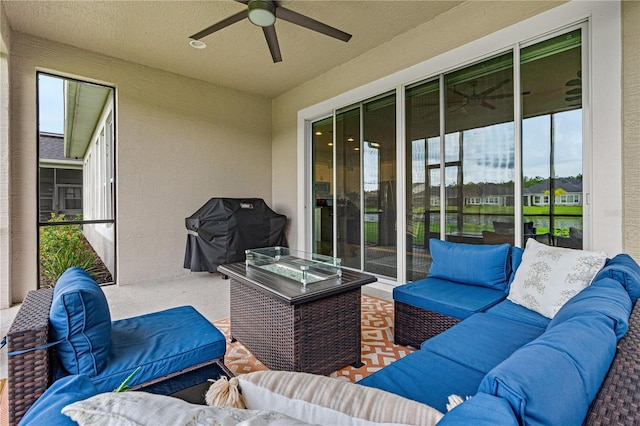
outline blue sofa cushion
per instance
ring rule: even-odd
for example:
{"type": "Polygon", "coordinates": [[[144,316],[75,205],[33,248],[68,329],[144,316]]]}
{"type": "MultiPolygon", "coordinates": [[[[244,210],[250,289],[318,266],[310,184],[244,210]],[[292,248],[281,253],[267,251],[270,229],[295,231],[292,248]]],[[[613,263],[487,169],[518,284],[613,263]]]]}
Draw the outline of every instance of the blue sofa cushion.
{"type": "Polygon", "coordinates": [[[583,290],[567,302],[550,322],[548,327],[551,328],[569,319],[579,317],[592,317],[597,313],[604,315],[611,320],[611,326],[615,333],[618,340],[624,336],[628,329],[632,305],[628,294],[618,281],[608,278],[601,278],[583,290]]]}
{"type": "Polygon", "coordinates": [[[489,309],[485,312],[488,314],[521,322],[544,328],[548,326],[550,319],[536,312],[514,303],[507,299],[502,301],[489,309]]]}
{"type": "Polygon", "coordinates": [[[455,243],[431,238],[429,242],[432,261],[428,276],[466,284],[480,286],[505,291],[510,274],[510,244],[492,245],[482,245],[455,243]]]}
{"type": "Polygon", "coordinates": [[[523,248],[515,246],[511,246],[511,270],[507,288],[507,292],[508,291],[515,277],[516,272],[522,261],[522,257],[524,252],[523,248]]]}
{"type": "Polygon", "coordinates": [[[454,283],[450,281],[430,277],[418,281],[395,287],[392,291],[394,300],[424,309],[434,311],[449,316],[460,319],[466,318],[474,313],[483,311],[505,299],[506,293],[491,288],[454,283]]]}
{"type": "Polygon", "coordinates": [[[72,374],[85,374],[92,377],[100,373],[105,367],[110,348],[111,330],[111,318],[106,298],[102,290],[92,277],[84,270],[76,267],[66,270],[58,280],[55,287],[49,316],[50,320],[52,337],[54,341],[62,340],[56,347],[59,361],[66,371],[72,374]]]}
{"type": "Polygon", "coordinates": [[[446,406],[449,396],[453,394],[463,397],[474,395],[484,374],[443,357],[427,350],[418,350],[398,360],[358,382],[359,384],[384,390],[428,405],[442,412],[446,412],[446,406]]]}
{"type": "Polygon", "coordinates": [[[597,393],[614,357],[616,349],[616,337],[609,320],[603,315],[596,315],[592,318],[582,317],[568,319],[547,330],[542,336],[518,350],[510,357],[487,374],[477,390],[504,398],[509,402],[520,423],[530,425],[581,425],[585,418],[590,404],[597,393]]]}
{"type": "Polygon", "coordinates": [[[94,385],[88,377],[84,375],[71,375],[57,381],[43,393],[29,409],[22,418],[19,424],[27,426],[48,426],[52,425],[61,426],[77,426],[77,423],[61,413],[62,408],[69,404],[89,398],[99,393],[94,385]]]}
{"type": "Polygon", "coordinates": [[[112,340],[106,368],[92,380],[100,392],[111,391],[121,384],[137,367],[141,367],[131,381],[129,386],[134,386],[198,364],[224,356],[226,345],[224,335],[204,317],[191,306],[184,306],[140,316],[114,321],[112,325],[112,340]]]}
{"type": "Polygon", "coordinates": [[[449,412],[438,422],[438,426],[471,426],[518,426],[517,420],[508,402],[504,399],[483,393],[479,393],[455,407],[449,412]]]}
{"type": "Polygon", "coordinates": [[[618,281],[624,286],[630,297],[633,304],[640,296],[640,266],[627,254],[618,254],[613,258],[608,260],[602,270],[598,273],[594,279],[594,281],[604,277],[612,278],[618,281]]]}
{"type": "Polygon", "coordinates": [[[426,349],[432,352],[485,374],[506,359],[517,349],[540,336],[546,330],[543,328],[482,313],[478,313],[471,316],[442,333],[422,343],[421,349],[426,349]]]}

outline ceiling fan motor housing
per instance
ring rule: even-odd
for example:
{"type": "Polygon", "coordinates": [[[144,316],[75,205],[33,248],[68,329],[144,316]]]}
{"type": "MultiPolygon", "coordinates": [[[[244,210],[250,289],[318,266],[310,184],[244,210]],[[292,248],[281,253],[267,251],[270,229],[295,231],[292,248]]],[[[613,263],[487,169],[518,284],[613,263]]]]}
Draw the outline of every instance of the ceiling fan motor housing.
{"type": "Polygon", "coordinates": [[[273,25],[276,19],[275,12],[276,7],[272,1],[264,0],[250,0],[248,4],[248,19],[254,24],[261,27],[267,27],[273,25]]]}

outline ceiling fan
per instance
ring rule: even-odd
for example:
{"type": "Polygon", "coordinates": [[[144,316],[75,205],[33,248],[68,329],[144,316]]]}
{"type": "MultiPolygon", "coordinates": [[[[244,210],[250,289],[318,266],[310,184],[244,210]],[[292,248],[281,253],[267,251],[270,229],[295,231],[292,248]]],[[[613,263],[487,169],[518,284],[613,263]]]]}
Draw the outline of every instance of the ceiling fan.
{"type": "Polygon", "coordinates": [[[234,0],[247,5],[247,9],[229,17],[204,29],[189,37],[193,40],[197,41],[213,33],[229,26],[246,18],[254,24],[262,28],[274,63],[281,62],[282,58],[278,41],[275,29],[276,18],[284,20],[346,42],[352,37],[350,34],[298,13],[286,8],[281,5],[284,2],[272,0],[234,0]]]}
{"type": "MultiPolygon", "coordinates": [[[[476,93],[476,88],[478,81],[473,81],[469,84],[473,91],[469,94],[458,91],[454,86],[453,92],[463,98],[463,104],[457,109],[461,109],[467,106],[481,106],[495,111],[496,107],[488,101],[491,100],[508,98],[509,97],[513,97],[513,93],[492,95],[493,92],[511,81],[511,79],[505,79],[479,93],[476,93]]],[[[523,95],[531,93],[529,92],[523,92],[523,95]]]]}

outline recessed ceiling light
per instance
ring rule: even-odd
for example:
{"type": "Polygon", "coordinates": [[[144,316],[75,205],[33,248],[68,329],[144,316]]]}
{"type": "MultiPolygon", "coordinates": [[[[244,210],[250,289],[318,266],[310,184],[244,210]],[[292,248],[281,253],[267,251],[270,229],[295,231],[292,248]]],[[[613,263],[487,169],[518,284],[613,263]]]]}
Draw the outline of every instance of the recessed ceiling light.
{"type": "Polygon", "coordinates": [[[359,147],[355,147],[354,150],[354,151],[358,151],[361,149],[359,147]]]}
{"type": "Polygon", "coordinates": [[[329,146],[333,146],[333,142],[329,142],[328,145],[329,146]]]}
{"type": "Polygon", "coordinates": [[[190,43],[190,46],[196,49],[203,49],[207,47],[205,43],[199,40],[190,40],[189,45],[190,43]]]}
{"type": "Polygon", "coordinates": [[[352,137],[348,137],[347,140],[349,142],[353,142],[354,140],[354,138],[352,137]]]}
{"type": "Polygon", "coordinates": [[[316,130],[315,135],[319,136],[323,134],[322,133],[321,131],[317,131],[316,130]]]}

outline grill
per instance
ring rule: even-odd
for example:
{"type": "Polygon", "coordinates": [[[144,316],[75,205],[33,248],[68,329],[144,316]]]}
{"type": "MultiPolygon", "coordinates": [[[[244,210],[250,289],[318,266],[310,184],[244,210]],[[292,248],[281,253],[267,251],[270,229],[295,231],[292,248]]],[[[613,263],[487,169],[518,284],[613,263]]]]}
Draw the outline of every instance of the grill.
{"type": "Polygon", "coordinates": [[[285,215],[278,214],[269,208],[263,199],[257,198],[238,199],[234,198],[211,198],[207,203],[185,220],[187,231],[187,240],[184,263],[184,267],[194,272],[216,272],[218,266],[245,260],[245,250],[249,249],[276,246],[286,246],[284,231],[287,219],[285,215]]]}

